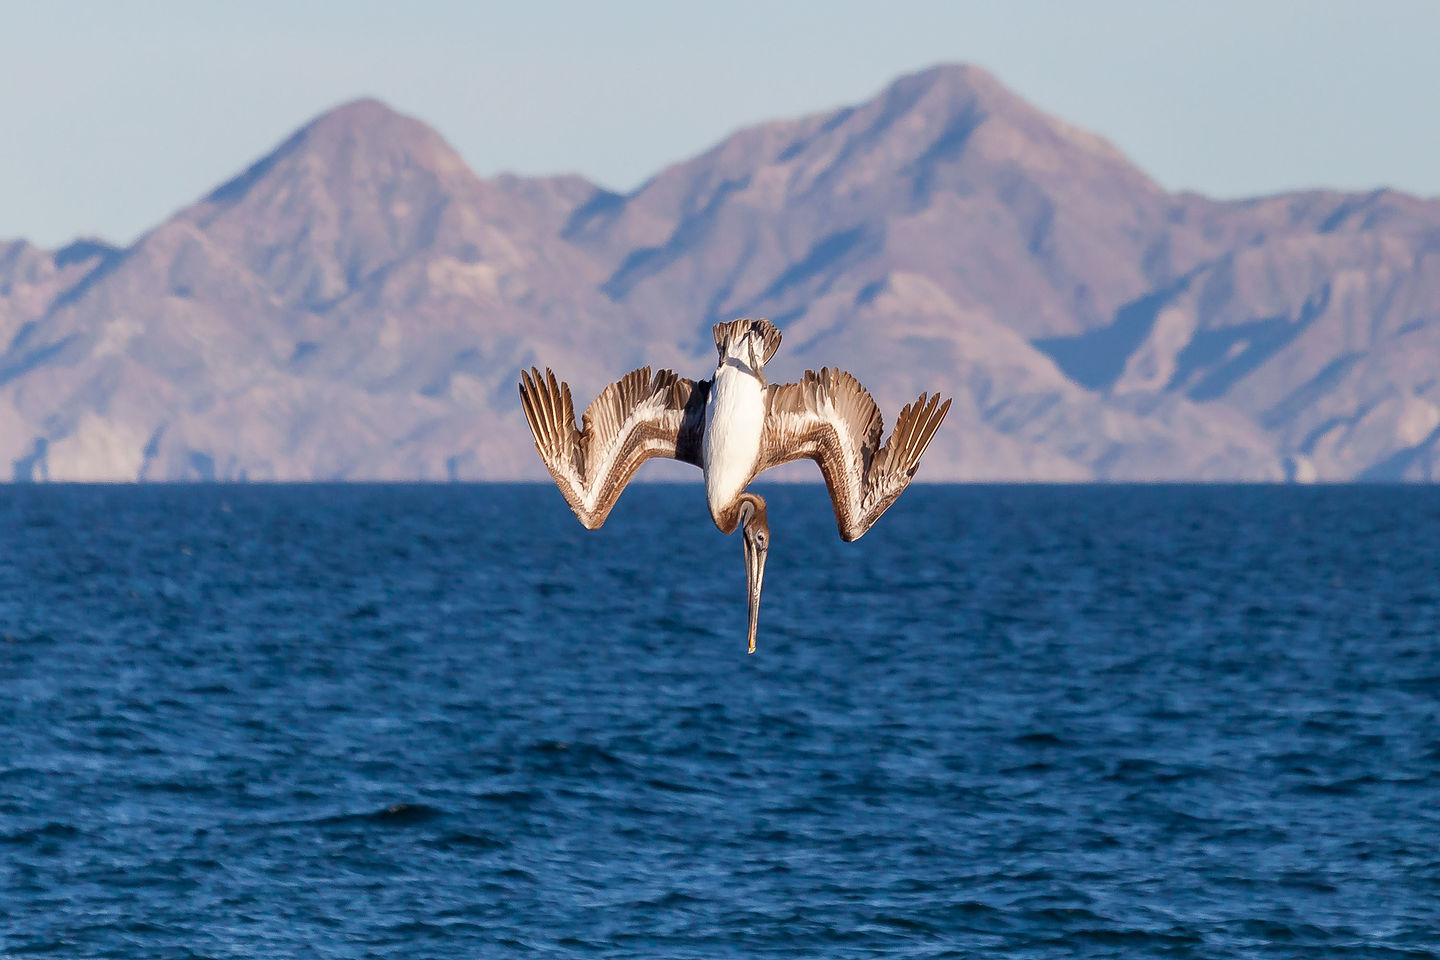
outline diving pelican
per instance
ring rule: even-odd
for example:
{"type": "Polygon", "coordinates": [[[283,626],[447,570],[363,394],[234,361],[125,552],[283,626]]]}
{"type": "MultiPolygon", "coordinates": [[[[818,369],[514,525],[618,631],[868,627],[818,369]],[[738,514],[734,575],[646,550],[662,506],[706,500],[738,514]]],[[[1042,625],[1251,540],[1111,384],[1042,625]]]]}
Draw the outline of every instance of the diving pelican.
{"type": "Polygon", "coordinates": [[[803,457],[817,461],[827,486],[842,539],[853,542],[865,533],[911,482],[921,457],[949,409],[951,400],[925,394],[902,409],[891,436],[882,446],[882,414],[869,394],[852,375],[836,370],[807,371],[798,383],[767,384],[763,370],[780,346],[781,332],[766,319],[746,318],[714,325],[718,364],[711,380],[682,379],[669,370],[636,369],[604,389],[586,410],[578,430],[570,388],[549,370],[522,372],[519,387],[523,408],[540,456],[576,516],[587,529],[599,529],[638,467],[653,456],[691,463],[703,469],[707,504],[716,527],[727,536],[740,526],[744,546],[749,606],[749,654],[755,651],[760,594],[771,539],[765,501],[745,488],[762,471],[803,457]]]}

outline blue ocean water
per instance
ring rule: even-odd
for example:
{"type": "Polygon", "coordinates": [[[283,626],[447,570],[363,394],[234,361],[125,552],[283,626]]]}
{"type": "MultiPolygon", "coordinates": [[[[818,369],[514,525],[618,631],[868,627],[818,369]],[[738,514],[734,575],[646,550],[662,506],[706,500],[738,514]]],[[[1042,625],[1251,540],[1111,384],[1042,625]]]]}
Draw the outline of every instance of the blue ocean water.
{"type": "Polygon", "coordinates": [[[164,958],[409,957],[1440,957],[1440,491],[1432,488],[913,487],[860,543],[839,542],[822,487],[769,488],[773,537],[757,655],[746,657],[742,547],[710,526],[699,487],[654,485],[630,489],[604,530],[588,534],[546,486],[6,487],[0,503],[0,956],[164,958]]]}

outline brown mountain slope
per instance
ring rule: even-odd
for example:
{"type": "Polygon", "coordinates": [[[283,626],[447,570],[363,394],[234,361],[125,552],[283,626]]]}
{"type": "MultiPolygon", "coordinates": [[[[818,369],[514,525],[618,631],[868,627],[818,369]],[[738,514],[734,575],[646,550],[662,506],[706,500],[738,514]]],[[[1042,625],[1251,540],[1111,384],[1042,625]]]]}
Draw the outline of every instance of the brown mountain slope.
{"type": "Polygon", "coordinates": [[[605,330],[616,320],[584,293],[604,279],[589,258],[557,237],[575,202],[595,189],[580,178],[479,181],[433,131],[372,101],[360,101],[322,116],[234,180],[65,285],[40,268],[6,316],[12,334],[4,363],[22,372],[0,388],[8,422],[0,443],[18,478],[402,478],[505,475],[514,469],[519,434],[492,427],[512,403],[497,371],[516,368],[540,344],[559,361],[629,361],[605,330]]]}
{"type": "Polygon", "coordinates": [[[1208,408],[1230,407],[1261,427],[1299,476],[1322,479],[1434,479],[1431,451],[1440,421],[1440,392],[1434,372],[1440,359],[1440,203],[1381,191],[1361,197],[1316,192],[1219,207],[1211,216],[1261,225],[1247,244],[1231,249],[1128,307],[1110,327],[1049,346],[1069,362],[1071,376],[1109,395],[1166,393],[1185,397],[1208,408]],[[1087,367],[1070,358],[1102,356],[1105,362],[1087,367]]]}
{"type": "Polygon", "coordinates": [[[0,245],[0,452],[16,479],[541,477],[513,391],[517,367],[543,360],[586,395],[642,362],[704,377],[713,363],[709,324],[738,315],[769,315],[786,333],[774,376],[836,362],[853,370],[890,412],[925,389],[954,393],[957,403],[926,459],[926,479],[1260,479],[1373,476],[1433,479],[1440,466],[1440,396],[1429,370],[1440,368],[1440,204],[1388,192],[1365,195],[1313,192],[1227,204],[1163,191],[1103,140],[1035,110],[975,67],[941,67],[900,79],[867,104],[742,130],[693,160],[666,169],[628,197],[602,191],[578,177],[477,179],[436,132],[373,101],[358,101],[321,116],[247,170],[122,251],[82,242],[52,255],[18,242],[0,245]]]}

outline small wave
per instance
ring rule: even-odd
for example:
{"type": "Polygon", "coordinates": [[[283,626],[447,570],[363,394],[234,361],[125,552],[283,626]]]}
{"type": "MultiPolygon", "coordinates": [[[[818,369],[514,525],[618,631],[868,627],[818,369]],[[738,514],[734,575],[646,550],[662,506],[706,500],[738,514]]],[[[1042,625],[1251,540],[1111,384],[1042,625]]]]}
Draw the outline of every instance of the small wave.
{"type": "MultiPolygon", "coordinates": [[[[235,694],[234,688],[222,683],[207,683],[187,688],[185,693],[206,696],[227,696],[235,694]]],[[[183,701],[173,701],[178,706],[189,706],[183,701]]]]}
{"type": "Polygon", "coordinates": [[[553,775],[578,775],[589,776],[623,769],[628,765],[621,758],[597,745],[581,742],[553,741],[546,740],[533,744],[526,751],[530,758],[528,764],[538,772],[553,775]]]}
{"type": "Polygon", "coordinates": [[[22,845],[51,840],[71,839],[80,835],[80,830],[71,825],[57,822],[50,822],[41,826],[8,834],[0,834],[0,843],[22,845]]]}
{"type": "Polygon", "coordinates": [[[3,637],[4,643],[18,645],[52,645],[56,642],[54,636],[47,632],[41,631],[32,634],[24,635],[5,633],[3,637]]]}
{"type": "Polygon", "coordinates": [[[1057,769],[1056,764],[1036,761],[1031,763],[1010,767],[1001,768],[998,772],[1004,776],[1038,775],[1050,772],[1057,769]]]}
{"type": "Polygon", "coordinates": [[[482,851],[500,849],[509,845],[506,840],[489,833],[482,832],[454,831],[427,842],[427,846],[437,849],[456,847],[482,851]]]}
{"type": "Polygon", "coordinates": [[[916,918],[899,915],[879,915],[865,919],[866,924],[891,930],[928,935],[937,935],[942,933],[942,929],[934,924],[916,918]]]}
{"type": "Polygon", "coordinates": [[[679,891],[670,891],[658,896],[633,901],[627,905],[631,908],[650,909],[668,909],[706,902],[700,899],[679,891]]]}
{"type": "Polygon", "coordinates": [[[528,807],[539,801],[544,796],[540,792],[531,790],[509,790],[507,791],[495,791],[479,794],[475,797],[480,801],[514,807],[528,807]]]}
{"type": "Polygon", "coordinates": [[[1440,693],[1440,674],[1418,677],[1401,680],[1397,685],[1400,689],[1413,694],[1429,694],[1440,693]]]}
{"type": "Polygon", "coordinates": [[[402,802],[369,812],[335,815],[307,822],[329,826],[371,823],[391,827],[401,827],[414,825],[431,821],[444,815],[443,810],[423,804],[414,804],[402,802]]]}
{"type": "Polygon", "coordinates": [[[1279,879],[1280,883],[1290,888],[1322,893],[1334,893],[1339,889],[1322,874],[1312,872],[1290,871],[1281,875],[1279,879]]]}
{"type": "Polygon", "coordinates": [[[203,781],[191,782],[176,780],[149,780],[135,783],[135,789],[143,793],[152,793],[190,795],[194,796],[203,795],[215,795],[221,792],[215,784],[203,781]]]}
{"type": "Polygon", "coordinates": [[[1208,772],[1204,769],[1193,765],[1169,763],[1142,758],[1125,758],[1118,761],[1103,779],[1120,783],[1169,783],[1188,780],[1206,776],[1208,772]]]}
{"type": "Polygon", "coordinates": [[[1308,796],[1350,796],[1361,792],[1365,788],[1376,784],[1381,781],[1372,775],[1359,776],[1323,782],[1302,784],[1291,789],[1293,793],[1308,796]]]}
{"type": "Polygon", "coordinates": [[[660,790],[669,792],[693,794],[706,792],[699,788],[688,785],[662,779],[653,778],[645,780],[645,785],[660,790]]]}
{"type": "Polygon", "coordinates": [[[1064,942],[1077,945],[1083,944],[1126,947],[1132,949],[1140,949],[1145,947],[1172,948],[1201,943],[1205,939],[1200,933],[1183,930],[1156,931],[1132,928],[1109,928],[1097,927],[1066,932],[1064,942]]]}
{"type": "Polygon", "coordinates": [[[1290,924],[1271,919],[1247,918],[1229,926],[1241,934],[1266,941],[1282,943],[1300,941],[1322,941],[1328,939],[1328,933],[1321,927],[1301,922],[1290,924]]]}

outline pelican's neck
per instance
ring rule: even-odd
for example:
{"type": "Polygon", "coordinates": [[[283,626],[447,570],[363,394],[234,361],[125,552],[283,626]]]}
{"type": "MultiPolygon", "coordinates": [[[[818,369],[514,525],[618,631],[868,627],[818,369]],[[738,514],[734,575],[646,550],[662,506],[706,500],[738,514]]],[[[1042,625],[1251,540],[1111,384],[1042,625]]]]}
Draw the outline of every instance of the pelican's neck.
{"type": "Polygon", "coordinates": [[[758,463],[765,416],[765,388],[763,380],[742,358],[727,357],[718,367],[707,403],[703,450],[707,502],[716,525],[726,533],[732,532],[737,521],[739,497],[753,477],[758,463]]]}

